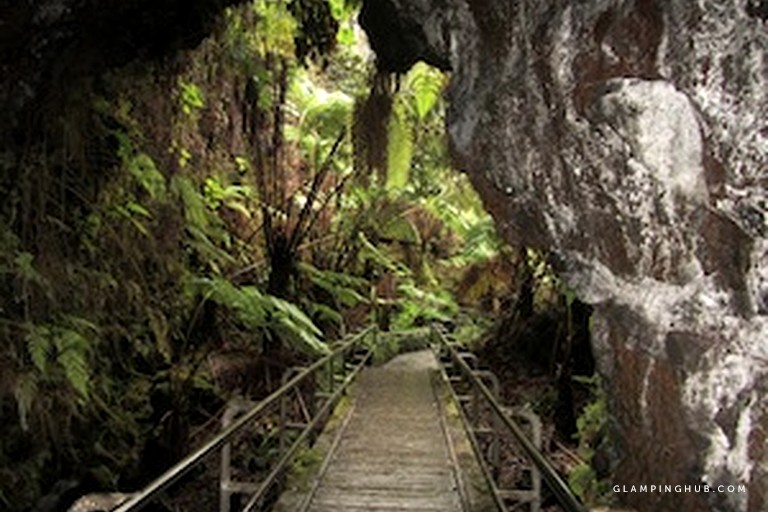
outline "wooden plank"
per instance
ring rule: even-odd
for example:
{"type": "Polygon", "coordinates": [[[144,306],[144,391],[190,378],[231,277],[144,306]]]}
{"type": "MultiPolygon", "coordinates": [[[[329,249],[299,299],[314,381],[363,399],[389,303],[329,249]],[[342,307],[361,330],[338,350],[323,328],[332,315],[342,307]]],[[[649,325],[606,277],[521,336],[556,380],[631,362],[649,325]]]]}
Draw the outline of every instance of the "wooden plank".
{"type": "Polygon", "coordinates": [[[429,374],[437,366],[430,351],[399,356],[382,367],[367,369],[360,379],[355,410],[337,450],[308,508],[309,512],[393,512],[461,512],[461,506],[454,470],[451,465],[429,374]]]}

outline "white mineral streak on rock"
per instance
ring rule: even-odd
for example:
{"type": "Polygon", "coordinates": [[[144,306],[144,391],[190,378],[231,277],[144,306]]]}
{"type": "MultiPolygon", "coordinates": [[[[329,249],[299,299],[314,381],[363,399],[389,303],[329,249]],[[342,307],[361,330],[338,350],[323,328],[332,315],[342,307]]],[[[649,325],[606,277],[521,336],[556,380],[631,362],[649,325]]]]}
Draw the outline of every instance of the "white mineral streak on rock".
{"type": "Polygon", "coordinates": [[[768,239],[763,238],[756,241],[752,254],[751,261],[751,266],[747,276],[747,284],[756,314],[768,315],[768,264],[768,239]]]}
{"type": "MultiPolygon", "coordinates": [[[[659,182],[663,189],[681,193],[688,201],[707,202],[707,192],[702,163],[702,149],[701,134],[695,113],[687,97],[666,81],[651,81],[636,79],[614,79],[607,86],[609,90],[598,103],[598,107],[609,123],[629,146],[636,162],[648,168],[652,178],[659,182]]],[[[668,203],[672,206],[672,198],[667,198],[668,203]]]]}
{"type": "Polygon", "coordinates": [[[641,394],[639,400],[642,413],[642,417],[645,428],[651,428],[649,415],[647,414],[648,408],[648,393],[650,385],[650,380],[654,367],[654,360],[650,359],[644,373],[641,394]]]}
{"type": "MultiPolygon", "coordinates": [[[[768,330],[768,319],[762,318],[749,322],[732,316],[713,321],[712,329],[718,329],[731,343],[727,346],[714,347],[706,357],[708,363],[704,369],[689,376],[685,383],[683,396],[690,409],[708,418],[714,418],[722,411],[736,407],[740,408],[737,425],[731,441],[716,423],[706,423],[701,425],[711,443],[706,455],[702,479],[715,484],[727,471],[746,484],[750,481],[754,461],[750,460],[748,443],[755,415],[765,406],[764,397],[760,395],[759,388],[756,384],[768,374],[768,346],[765,335],[768,330]]],[[[738,503],[737,509],[745,509],[743,503],[738,503]]]]}

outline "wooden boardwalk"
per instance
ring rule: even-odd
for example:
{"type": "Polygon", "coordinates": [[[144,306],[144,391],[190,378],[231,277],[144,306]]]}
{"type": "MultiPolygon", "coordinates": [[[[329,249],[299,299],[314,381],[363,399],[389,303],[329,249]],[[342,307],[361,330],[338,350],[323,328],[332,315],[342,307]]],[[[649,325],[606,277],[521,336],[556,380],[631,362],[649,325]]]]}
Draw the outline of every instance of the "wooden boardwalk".
{"type": "Polygon", "coordinates": [[[347,425],[342,432],[338,446],[332,453],[327,467],[313,493],[305,497],[306,510],[310,512],[368,512],[417,511],[462,512],[462,502],[458,490],[457,477],[441,422],[440,412],[429,374],[437,366],[431,351],[401,355],[381,367],[369,368],[361,376],[357,388],[355,407],[347,425]]]}

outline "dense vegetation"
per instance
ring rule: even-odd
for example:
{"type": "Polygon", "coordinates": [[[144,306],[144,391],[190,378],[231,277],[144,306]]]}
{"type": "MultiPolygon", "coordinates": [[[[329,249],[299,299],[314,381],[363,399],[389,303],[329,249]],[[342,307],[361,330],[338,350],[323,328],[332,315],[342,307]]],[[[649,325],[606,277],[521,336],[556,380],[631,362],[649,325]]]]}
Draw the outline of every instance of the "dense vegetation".
{"type": "Polygon", "coordinates": [[[238,392],[257,397],[273,386],[286,366],[326,351],[327,342],[370,321],[395,330],[435,320],[454,323],[462,337],[475,337],[496,318],[507,333],[511,321],[517,338],[550,333],[553,341],[543,350],[528,347],[543,369],[569,382],[571,351],[573,302],[536,252],[504,248],[491,221],[462,175],[451,171],[443,131],[442,73],[421,63],[401,77],[378,74],[353,19],[358,7],[354,2],[295,0],[286,4],[257,0],[227,11],[215,33],[194,50],[164,61],[138,62],[83,82],[75,91],[64,91],[44,133],[17,153],[0,155],[0,189],[6,199],[0,209],[0,338],[0,407],[0,508],[25,510],[57,483],[72,480],[103,489],[135,487],[165,467],[151,467],[149,460],[176,460],[186,449],[192,430],[216,417],[225,399],[238,392]]]}

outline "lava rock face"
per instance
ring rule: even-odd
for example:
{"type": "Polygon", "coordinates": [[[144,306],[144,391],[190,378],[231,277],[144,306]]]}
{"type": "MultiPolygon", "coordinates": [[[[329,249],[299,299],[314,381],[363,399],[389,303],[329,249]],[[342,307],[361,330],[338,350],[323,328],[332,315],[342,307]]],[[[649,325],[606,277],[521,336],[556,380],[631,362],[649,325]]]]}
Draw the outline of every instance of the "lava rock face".
{"type": "MultiPolygon", "coordinates": [[[[768,41],[764,2],[740,0],[663,1],[659,0],[592,0],[577,2],[546,0],[368,0],[402,26],[421,27],[400,37],[425,34],[419,44],[425,60],[446,59],[453,71],[448,126],[455,162],[470,176],[508,240],[553,251],[563,275],[581,298],[595,306],[593,337],[600,370],[607,378],[618,435],[616,484],[745,485],[748,492],[618,494],[621,500],[642,510],[693,510],[764,511],[768,505],[768,329],[767,114],[766,53],[768,41]]],[[[401,56],[386,54],[388,45],[378,45],[382,62],[402,62],[401,56]]],[[[371,34],[371,40],[396,38],[395,34],[371,34]]]]}
{"type": "Polygon", "coordinates": [[[212,31],[223,9],[241,0],[0,0],[0,107],[3,113],[3,121],[0,125],[0,148],[24,145],[22,138],[38,135],[44,125],[62,114],[60,110],[67,95],[83,85],[83,80],[97,77],[104,71],[121,66],[136,59],[156,59],[171,55],[182,49],[194,47],[212,31]]]}

